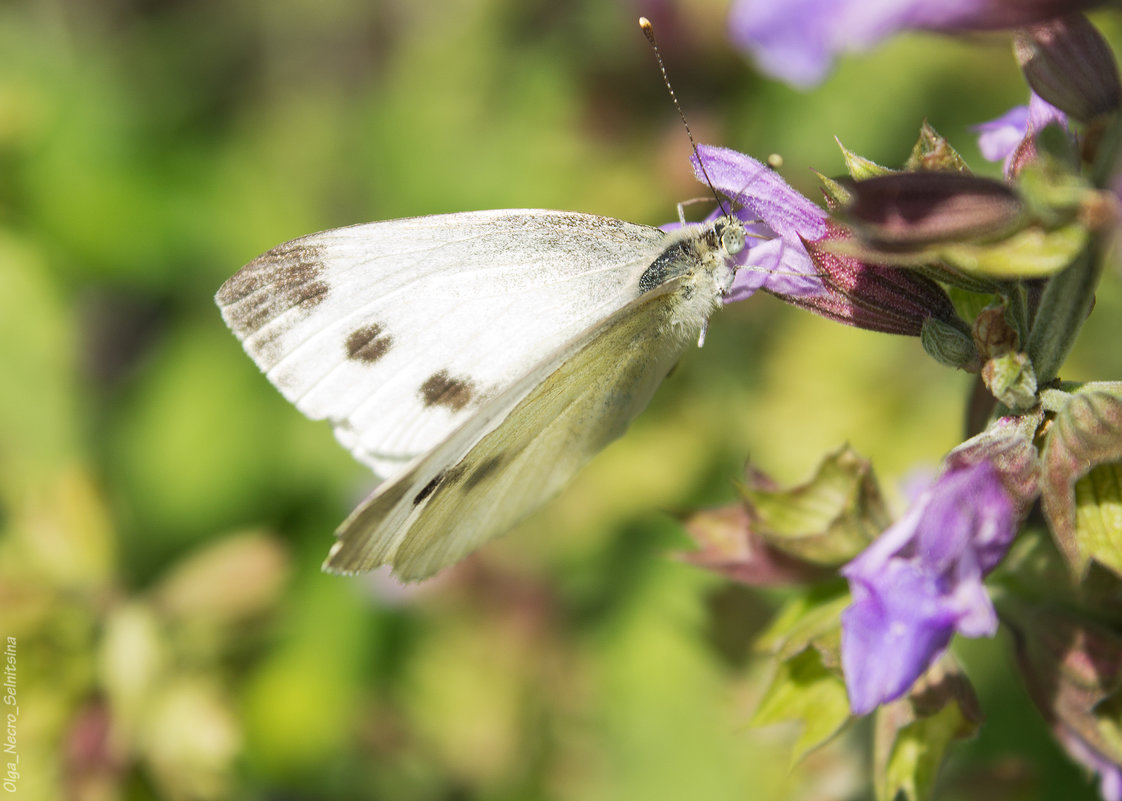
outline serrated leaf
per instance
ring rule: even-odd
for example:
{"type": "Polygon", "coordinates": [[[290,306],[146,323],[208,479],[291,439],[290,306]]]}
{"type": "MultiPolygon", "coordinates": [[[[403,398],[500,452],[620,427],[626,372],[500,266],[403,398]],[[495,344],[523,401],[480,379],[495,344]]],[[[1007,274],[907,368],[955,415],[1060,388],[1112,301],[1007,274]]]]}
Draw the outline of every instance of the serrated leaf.
{"type": "Polygon", "coordinates": [[[1122,462],[1114,462],[1097,466],[1075,484],[1076,523],[1076,542],[1083,562],[1093,559],[1122,577],[1122,462]]]}
{"type": "Polygon", "coordinates": [[[874,752],[874,782],[877,801],[892,801],[901,795],[910,801],[926,801],[932,797],[936,778],[947,751],[954,740],[973,736],[981,720],[976,697],[969,682],[954,661],[946,657],[929,670],[906,697],[883,707],[877,713],[874,752]]]}
{"type": "Polygon", "coordinates": [[[840,614],[851,600],[846,585],[842,580],[816,588],[808,594],[793,599],[786,604],[767,629],[757,640],[757,648],[772,654],[781,661],[790,659],[810,646],[819,652],[823,664],[841,677],[840,643],[841,635],[840,614]]]}
{"type": "Polygon", "coordinates": [[[849,150],[835,137],[837,143],[842,152],[850,176],[856,180],[863,180],[878,176],[893,174],[897,171],[874,162],[858,155],[849,150]]]}
{"type": "Polygon", "coordinates": [[[741,504],[693,513],[683,524],[687,531],[698,546],[697,550],[679,554],[679,558],[683,561],[720,574],[735,581],[755,586],[769,586],[811,583],[829,577],[830,573],[826,568],[806,562],[774,548],[752,530],[748,512],[741,504]]]}
{"type": "Polygon", "coordinates": [[[1122,459],[1122,382],[1086,384],[1068,396],[1049,427],[1043,450],[1043,507],[1056,541],[1076,576],[1084,576],[1090,560],[1094,559],[1122,576],[1122,513],[1120,509],[1119,464],[1122,459]]]}
{"type": "Polygon", "coordinates": [[[800,486],[784,490],[775,490],[770,485],[760,486],[749,477],[749,482],[740,490],[755,530],[772,546],[811,563],[830,566],[840,565],[860,552],[892,522],[868,461],[847,446],[824,458],[811,480],[800,486]]]}
{"type": "Polygon", "coordinates": [[[811,751],[824,744],[837,734],[849,719],[849,705],[844,683],[840,677],[823,665],[820,655],[815,649],[809,648],[780,664],[753,718],[753,725],[763,726],[783,722],[801,723],[801,731],[792,748],[792,764],[796,763],[811,751]]]}
{"type": "Polygon", "coordinates": [[[965,161],[946,139],[924,120],[919,137],[904,168],[907,171],[954,171],[966,173],[971,172],[965,161]]]}

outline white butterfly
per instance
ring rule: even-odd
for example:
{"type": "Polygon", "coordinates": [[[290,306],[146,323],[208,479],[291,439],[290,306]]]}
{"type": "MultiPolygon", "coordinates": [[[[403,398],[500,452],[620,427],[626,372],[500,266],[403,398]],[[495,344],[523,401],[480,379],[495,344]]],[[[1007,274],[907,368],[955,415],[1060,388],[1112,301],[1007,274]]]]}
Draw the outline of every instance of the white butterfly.
{"type": "Polygon", "coordinates": [[[324,568],[347,574],[389,564],[402,579],[423,579],[523,520],[557,492],[584,463],[619,435],[644,406],[689,343],[697,339],[731,285],[737,267],[733,257],[745,247],[745,226],[731,217],[673,232],[586,214],[536,210],[501,210],[390,220],[323,232],[284,243],[249,263],[223,285],[215,297],[224,318],[264,374],[309,418],[330,420],[341,443],[385,480],[340,526],[324,568]]]}

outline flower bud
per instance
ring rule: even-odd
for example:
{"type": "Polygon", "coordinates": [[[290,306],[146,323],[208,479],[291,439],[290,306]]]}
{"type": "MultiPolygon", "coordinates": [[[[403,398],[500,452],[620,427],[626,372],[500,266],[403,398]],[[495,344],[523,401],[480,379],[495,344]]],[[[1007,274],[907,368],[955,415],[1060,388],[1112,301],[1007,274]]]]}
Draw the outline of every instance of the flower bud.
{"type": "Polygon", "coordinates": [[[853,188],[853,201],[844,211],[861,238],[874,245],[889,250],[910,250],[936,243],[1000,237],[1021,221],[1024,210],[1023,203],[1011,189],[1001,182],[954,172],[911,172],[879,177],[857,182],[853,188]]]}
{"type": "Polygon", "coordinates": [[[1111,50],[1097,29],[1081,14],[1075,13],[1045,21],[1019,30],[1014,38],[1014,52],[1028,82],[1038,96],[1077,119],[1087,121],[1118,108],[1122,99],[1122,86],[1111,50]]]}
{"type": "Polygon", "coordinates": [[[957,326],[931,317],[924,321],[920,335],[923,348],[929,355],[942,364],[972,372],[978,372],[981,364],[976,347],[970,335],[957,326]]]}
{"type": "Polygon", "coordinates": [[[986,385],[997,400],[1013,410],[1029,409],[1036,404],[1037,382],[1032,363],[1024,353],[1010,352],[1002,356],[990,359],[984,366],[981,374],[986,385]]]}

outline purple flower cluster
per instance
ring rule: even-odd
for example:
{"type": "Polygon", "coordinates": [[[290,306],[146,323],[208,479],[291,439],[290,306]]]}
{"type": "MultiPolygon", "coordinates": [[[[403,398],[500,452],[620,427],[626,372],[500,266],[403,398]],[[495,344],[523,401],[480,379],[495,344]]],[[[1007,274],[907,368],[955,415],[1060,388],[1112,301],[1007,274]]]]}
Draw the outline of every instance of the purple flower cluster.
{"type": "Polygon", "coordinates": [[[997,617],[981,579],[998,564],[1016,533],[1017,513],[996,468],[986,460],[975,464],[948,468],[915,502],[905,516],[841,571],[849,581],[854,602],[843,614],[842,662],[854,714],[866,714],[879,705],[903,695],[948,645],[955,632],[971,637],[992,636],[997,630],[997,617]]]}
{"type": "Polygon", "coordinates": [[[761,71],[801,88],[808,88],[822,81],[828,73],[835,57],[843,53],[865,50],[891,35],[906,30],[954,31],[959,30],[990,30],[1030,24],[1061,14],[1069,13],[1094,4],[1078,0],[950,0],[794,0],[778,3],[773,0],[737,0],[730,13],[729,26],[733,42],[752,55],[761,71]]]}

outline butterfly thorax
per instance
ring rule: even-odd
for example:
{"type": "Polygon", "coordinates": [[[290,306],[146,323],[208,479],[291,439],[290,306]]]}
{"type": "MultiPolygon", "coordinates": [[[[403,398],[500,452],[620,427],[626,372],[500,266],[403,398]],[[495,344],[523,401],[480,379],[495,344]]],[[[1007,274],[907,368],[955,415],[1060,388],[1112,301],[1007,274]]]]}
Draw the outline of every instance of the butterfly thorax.
{"type": "Polygon", "coordinates": [[[639,281],[640,294],[658,290],[674,292],[676,297],[670,324],[685,338],[694,338],[705,326],[709,317],[721,304],[721,300],[731,287],[737,268],[735,257],[744,249],[745,235],[743,224],[735,218],[723,217],[702,227],[694,226],[682,229],[680,238],[668,245],[643,273],[639,281]]]}

